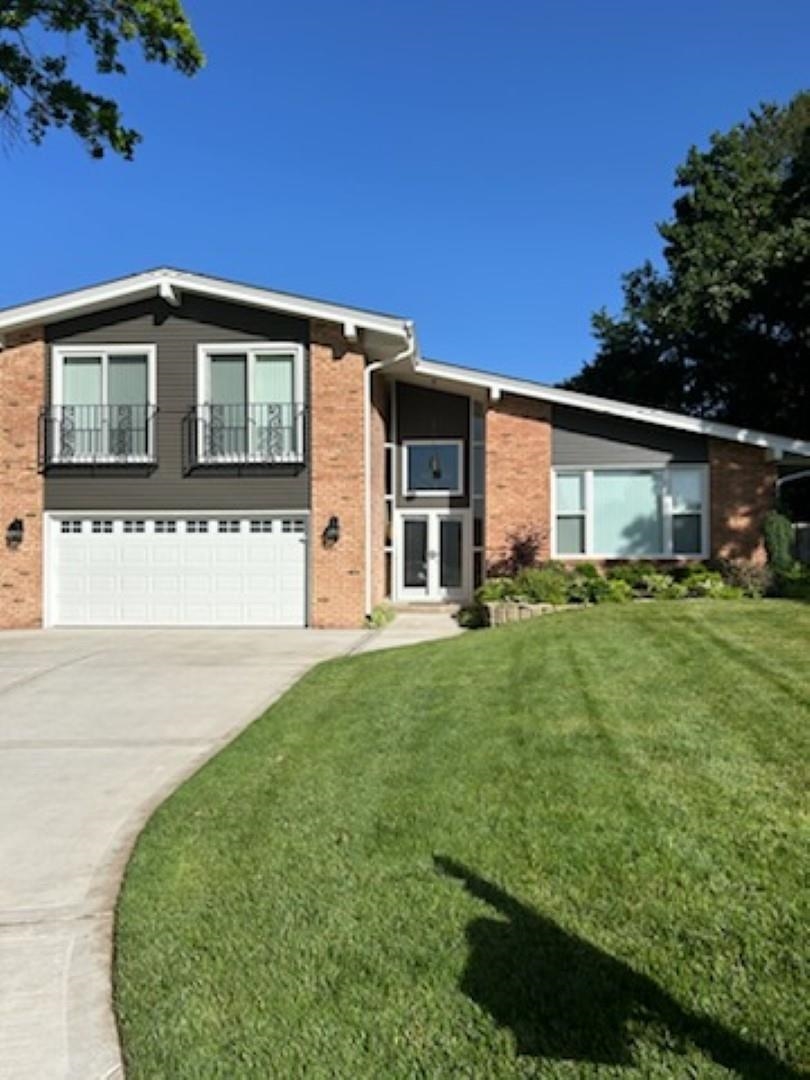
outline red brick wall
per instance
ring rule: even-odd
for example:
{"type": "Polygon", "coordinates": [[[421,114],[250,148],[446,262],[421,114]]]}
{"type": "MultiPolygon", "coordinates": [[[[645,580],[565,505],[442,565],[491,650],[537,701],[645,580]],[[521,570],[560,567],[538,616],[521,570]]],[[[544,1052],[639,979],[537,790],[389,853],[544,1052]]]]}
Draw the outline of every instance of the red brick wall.
{"type": "Polygon", "coordinates": [[[313,626],[323,628],[360,626],[365,615],[364,578],[364,515],[363,374],[365,359],[354,344],[347,342],[336,325],[315,320],[311,329],[310,366],[310,419],[312,505],[311,510],[311,621],[313,626]],[[339,517],[341,534],[337,544],[325,548],[320,537],[331,516],[339,517]]]}
{"type": "Polygon", "coordinates": [[[510,554],[514,540],[535,534],[539,544],[537,554],[538,559],[547,559],[550,553],[551,413],[551,408],[547,403],[505,394],[500,401],[490,403],[486,417],[486,464],[485,468],[486,558],[487,567],[492,570],[510,554]]]}
{"type": "Polygon", "coordinates": [[[42,625],[42,539],[43,479],[38,470],[38,413],[45,400],[46,347],[42,330],[38,328],[8,335],[5,348],[0,354],[0,628],[30,628],[42,625]],[[7,526],[15,517],[23,520],[25,532],[22,546],[13,550],[8,548],[4,539],[7,526]]]}
{"type": "Polygon", "coordinates": [[[766,451],[762,448],[716,439],[709,439],[711,521],[711,553],[713,557],[765,563],[766,555],[762,534],[764,517],[774,504],[776,464],[766,460],[766,451]]]}

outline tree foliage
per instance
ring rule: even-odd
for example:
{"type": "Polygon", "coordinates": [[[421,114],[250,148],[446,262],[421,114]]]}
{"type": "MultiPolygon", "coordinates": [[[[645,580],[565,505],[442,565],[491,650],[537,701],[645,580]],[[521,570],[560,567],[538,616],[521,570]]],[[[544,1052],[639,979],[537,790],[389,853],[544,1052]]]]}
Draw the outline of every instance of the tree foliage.
{"type": "Polygon", "coordinates": [[[27,135],[35,143],[40,143],[50,128],[69,128],[80,138],[94,157],[101,158],[108,149],[130,160],[141,135],[124,124],[118,104],[75,80],[70,70],[73,60],[68,51],[76,35],[86,43],[98,75],[125,75],[124,54],[128,46],[138,47],[145,60],[166,65],[186,75],[193,75],[203,64],[203,55],[179,0],[1,0],[0,5],[0,122],[8,129],[27,135]]]}
{"type": "Polygon", "coordinates": [[[805,437],[810,433],[810,92],[797,95],[787,106],[763,105],[730,131],[713,135],[707,151],[692,148],[675,176],[679,191],[670,220],[657,226],[664,243],[665,269],[659,271],[649,263],[624,276],[624,310],[616,317],[601,309],[592,319],[599,350],[594,360],[566,384],[570,388],[805,437]]]}

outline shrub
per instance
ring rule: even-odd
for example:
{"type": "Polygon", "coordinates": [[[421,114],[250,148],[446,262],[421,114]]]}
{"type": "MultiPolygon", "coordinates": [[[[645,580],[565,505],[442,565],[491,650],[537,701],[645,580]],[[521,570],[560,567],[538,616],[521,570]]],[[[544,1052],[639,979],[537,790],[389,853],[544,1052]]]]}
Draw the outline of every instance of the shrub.
{"type": "Polygon", "coordinates": [[[501,557],[492,564],[493,577],[514,577],[522,570],[540,565],[540,553],[543,547],[548,531],[533,525],[529,525],[513,531],[507,537],[504,551],[501,557]]]}
{"type": "Polygon", "coordinates": [[[602,603],[606,602],[611,603],[624,603],[632,600],[634,595],[633,590],[629,583],[621,578],[605,579],[605,588],[601,591],[597,602],[602,603]]]}
{"type": "Polygon", "coordinates": [[[466,629],[476,629],[484,627],[488,625],[487,612],[484,603],[474,602],[459,609],[456,618],[458,625],[466,629]]]}
{"type": "Polygon", "coordinates": [[[672,596],[670,590],[674,583],[673,577],[668,573],[657,571],[651,571],[640,579],[636,591],[645,596],[652,598],[661,598],[672,596]]]}
{"type": "Polygon", "coordinates": [[[486,579],[482,585],[475,591],[475,600],[480,604],[517,598],[515,579],[507,577],[494,577],[486,579]]]}
{"type": "Polygon", "coordinates": [[[742,590],[736,586],[727,585],[722,576],[717,570],[711,569],[702,564],[689,564],[680,571],[679,584],[685,587],[687,596],[717,599],[734,599],[742,596],[742,590]]]}
{"type": "Polygon", "coordinates": [[[795,564],[789,569],[775,574],[775,591],[782,597],[806,602],[810,602],[810,567],[799,564],[795,564]]]}
{"type": "Polygon", "coordinates": [[[794,563],[793,552],[794,540],[792,523],[785,515],[776,510],[772,510],[766,515],[763,528],[765,544],[769,563],[774,570],[778,572],[789,570],[794,563]]]}
{"type": "Polygon", "coordinates": [[[545,603],[561,606],[568,601],[569,595],[570,575],[561,564],[549,563],[541,567],[526,569],[516,576],[514,583],[518,595],[530,603],[545,603]]]}
{"type": "Polygon", "coordinates": [[[371,613],[366,618],[366,623],[369,627],[379,629],[384,627],[394,620],[396,613],[393,607],[388,603],[384,602],[375,606],[371,613]]]}
{"type": "Polygon", "coordinates": [[[726,585],[740,589],[743,595],[752,598],[759,598],[771,594],[775,587],[775,575],[770,566],[761,565],[750,562],[741,562],[729,560],[718,560],[712,566],[720,573],[726,585]]]}
{"type": "Polygon", "coordinates": [[[623,581],[632,589],[642,588],[643,579],[651,574],[656,573],[656,567],[648,561],[634,561],[611,566],[607,572],[607,576],[609,580],[623,581]]]}
{"type": "Polygon", "coordinates": [[[687,598],[689,594],[688,587],[682,582],[672,580],[670,585],[664,595],[664,599],[681,600],[687,598]]]}
{"type": "Polygon", "coordinates": [[[591,581],[601,579],[602,575],[596,565],[590,562],[577,563],[575,573],[580,577],[591,581]]]}

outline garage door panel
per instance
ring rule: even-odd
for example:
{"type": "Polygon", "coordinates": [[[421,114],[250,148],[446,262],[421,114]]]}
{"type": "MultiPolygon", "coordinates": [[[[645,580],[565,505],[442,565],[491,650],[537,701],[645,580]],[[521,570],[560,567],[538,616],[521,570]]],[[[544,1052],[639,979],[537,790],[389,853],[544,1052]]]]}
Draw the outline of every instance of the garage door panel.
{"type": "Polygon", "coordinates": [[[118,518],[95,522],[79,519],[55,519],[53,525],[49,573],[52,620],[56,625],[305,625],[306,537],[282,528],[288,519],[226,519],[220,532],[217,520],[172,518],[135,520],[118,518]]]}

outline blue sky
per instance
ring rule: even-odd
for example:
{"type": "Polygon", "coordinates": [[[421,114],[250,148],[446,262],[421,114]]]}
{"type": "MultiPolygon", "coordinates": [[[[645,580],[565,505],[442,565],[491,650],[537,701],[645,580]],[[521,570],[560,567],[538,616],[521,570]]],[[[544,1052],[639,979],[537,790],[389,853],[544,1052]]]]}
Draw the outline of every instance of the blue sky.
{"type": "Polygon", "coordinates": [[[127,80],[98,80],[122,100],[128,121],[146,135],[134,163],[92,161],[68,135],[51,135],[40,149],[8,144],[0,161],[3,189],[3,272],[0,276],[0,306],[164,263],[414,317],[425,355],[552,382],[574,372],[594,353],[588,318],[597,306],[617,307],[621,273],[660,251],[654,224],[670,212],[674,169],[690,146],[741,119],[761,100],[785,101],[810,83],[810,5],[804,0],[610,0],[511,0],[499,4],[477,0],[358,0],[273,3],[266,0],[187,0],[186,6],[209,59],[206,69],[193,80],[134,62],[127,80]]]}

